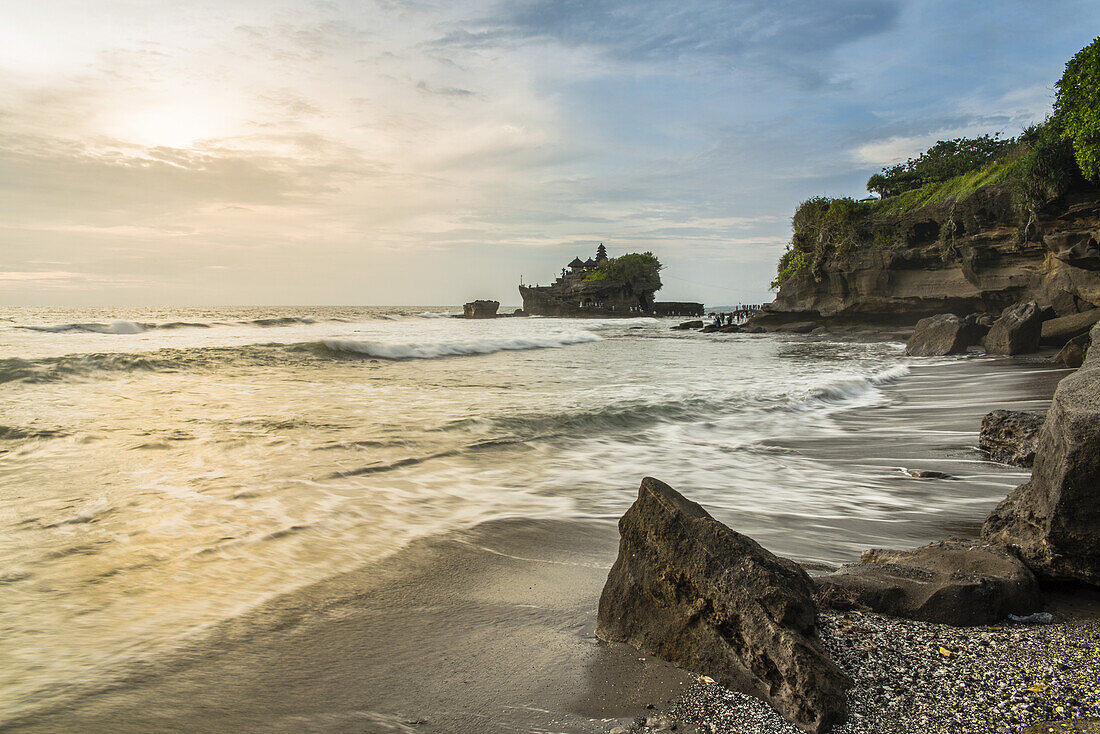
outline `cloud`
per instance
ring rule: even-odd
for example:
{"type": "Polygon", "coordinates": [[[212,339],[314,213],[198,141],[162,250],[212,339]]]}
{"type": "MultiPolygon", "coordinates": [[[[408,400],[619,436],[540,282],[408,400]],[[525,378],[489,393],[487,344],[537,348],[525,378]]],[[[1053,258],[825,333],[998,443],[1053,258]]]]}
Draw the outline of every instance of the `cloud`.
{"type": "Polygon", "coordinates": [[[819,76],[814,67],[822,55],[847,43],[892,29],[898,21],[902,3],[882,0],[841,0],[825,3],[807,3],[794,0],[703,0],[675,4],[660,0],[512,0],[502,5],[494,17],[453,29],[436,42],[441,46],[464,49],[480,49],[510,43],[537,41],[555,42],[568,47],[591,47],[618,61],[666,64],[681,61],[715,62],[724,69],[752,63],[802,77],[819,76]]]}
{"type": "Polygon", "coordinates": [[[467,97],[474,96],[478,93],[468,89],[458,87],[442,86],[443,87],[429,85],[426,81],[420,80],[415,87],[420,91],[429,94],[453,97],[467,97]]]}

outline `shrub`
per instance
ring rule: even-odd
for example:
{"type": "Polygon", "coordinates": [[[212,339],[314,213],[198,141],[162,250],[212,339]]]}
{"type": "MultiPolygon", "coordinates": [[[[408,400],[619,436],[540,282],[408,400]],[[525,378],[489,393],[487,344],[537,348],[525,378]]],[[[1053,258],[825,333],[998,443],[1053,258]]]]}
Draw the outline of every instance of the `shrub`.
{"type": "Polygon", "coordinates": [[[1054,106],[1054,117],[1061,129],[1062,137],[1071,141],[1076,162],[1085,178],[1091,181],[1100,181],[1100,36],[1078,53],[1066,64],[1064,75],[1056,84],[1057,91],[1054,106]]]}
{"type": "Polygon", "coordinates": [[[777,275],[770,285],[771,289],[775,290],[790,278],[799,272],[805,269],[809,266],[809,260],[803,252],[788,244],[787,249],[780,258],[777,269],[777,275]]]}
{"type": "Polygon", "coordinates": [[[1016,179],[1017,187],[1026,209],[1035,209],[1069,191],[1080,176],[1071,142],[1063,136],[1063,132],[1055,119],[1049,118],[1043,123],[1032,125],[1025,129],[1020,137],[1020,150],[1019,167],[1016,179]]]}

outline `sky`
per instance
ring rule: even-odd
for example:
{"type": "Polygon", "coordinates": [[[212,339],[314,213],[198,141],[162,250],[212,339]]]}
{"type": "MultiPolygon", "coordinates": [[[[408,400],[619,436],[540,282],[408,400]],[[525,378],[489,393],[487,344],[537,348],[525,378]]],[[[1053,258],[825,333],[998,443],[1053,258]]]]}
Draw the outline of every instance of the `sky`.
{"type": "Polygon", "coordinates": [[[548,283],[573,256],[589,257],[601,241],[611,255],[650,250],[666,265],[659,299],[725,304],[767,302],[776,261],[790,237],[790,216],[800,201],[819,194],[863,198],[868,176],[945,138],[999,132],[1010,136],[1047,115],[1066,61],[1100,32],[1100,4],[1093,0],[553,0],[219,0],[212,2],[177,0],[0,0],[0,305],[451,305],[483,297],[518,305],[517,283],[548,283]]]}

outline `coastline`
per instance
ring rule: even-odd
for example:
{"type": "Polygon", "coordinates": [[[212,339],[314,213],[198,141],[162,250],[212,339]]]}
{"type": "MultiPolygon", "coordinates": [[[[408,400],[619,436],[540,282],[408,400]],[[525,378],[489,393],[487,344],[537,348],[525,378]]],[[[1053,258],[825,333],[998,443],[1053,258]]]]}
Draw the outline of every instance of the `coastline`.
{"type": "MultiPolygon", "coordinates": [[[[516,519],[490,522],[468,530],[417,541],[387,559],[278,598],[212,631],[182,652],[143,667],[104,690],[7,724],[10,731],[145,731],[183,727],[190,731],[373,731],[501,732],[524,731],[604,732],[629,723],[649,706],[667,710],[695,676],[621,645],[607,645],[594,639],[596,603],[619,539],[613,522],[603,520],[537,521],[516,519]]],[[[890,474],[898,458],[919,467],[978,466],[943,486],[955,509],[904,529],[905,545],[915,545],[947,534],[972,536],[994,502],[1023,474],[1020,470],[983,461],[974,447],[981,415],[997,407],[1044,409],[1064,371],[1005,359],[960,359],[942,363],[914,362],[909,376],[885,389],[900,399],[885,405],[849,409],[837,418],[846,430],[823,447],[794,437],[776,443],[776,448],[885,473],[886,478],[926,489],[929,482],[890,474]],[[907,411],[922,440],[906,440],[895,431],[874,430],[882,410],[907,411]],[[961,391],[973,400],[965,407],[942,398],[961,391]],[[941,423],[940,433],[927,432],[928,421],[941,423]]],[[[866,528],[854,543],[864,548],[876,544],[874,528],[866,528]]],[[[624,491],[632,491],[636,479],[623,477],[624,491]]]]}

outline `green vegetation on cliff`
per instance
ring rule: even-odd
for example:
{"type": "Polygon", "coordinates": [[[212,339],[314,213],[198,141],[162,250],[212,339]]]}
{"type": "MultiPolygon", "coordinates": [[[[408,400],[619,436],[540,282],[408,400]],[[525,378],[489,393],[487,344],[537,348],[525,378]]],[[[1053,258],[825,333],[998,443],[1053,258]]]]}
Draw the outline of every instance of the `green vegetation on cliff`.
{"type": "Polygon", "coordinates": [[[628,253],[618,257],[601,261],[593,271],[586,276],[585,281],[601,281],[606,280],[632,283],[644,283],[651,286],[655,286],[654,290],[660,289],[661,283],[659,272],[663,267],[656,256],[649,252],[643,253],[628,253]]]}
{"type": "Polygon", "coordinates": [[[907,162],[884,168],[880,173],[875,174],[868,180],[867,189],[885,198],[943,183],[982,168],[990,162],[1003,156],[1016,141],[1009,139],[1000,139],[999,134],[987,135],[974,138],[959,138],[938,142],[916,158],[910,158],[907,162]]]}
{"type": "Polygon", "coordinates": [[[1062,137],[1072,142],[1075,159],[1086,179],[1093,181],[1100,180],[1100,36],[1074,56],[1067,64],[1065,73],[1057,84],[1057,94],[1054,106],[1054,117],[1062,131],[1062,137]]]}
{"type": "Polygon", "coordinates": [[[1086,181],[1100,182],[1100,37],[1069,60],[1063,78],[1058,82],[1053,114],[1041,123],[1029,126],[1018,137],[1002,139],[999,134],[939,141],[916,158],[883,169],[868,180],[867,189],[880,195],[876,200],[856,201],[850,198],[813,197],[801,203],[792,218],[792,239],[777,266],[777,278],[771,283],[773,290],[805,269],[817,274],[828,257],[847,253],[857,247],[891,247],[895,240],[892,219],[928,208],[930,218],[944,221],[938,235],[944,257],[949,257],[955,229],[954,207],[983,190],[1009,192],[1023,240],[1039,209],[1086,181]]]}

